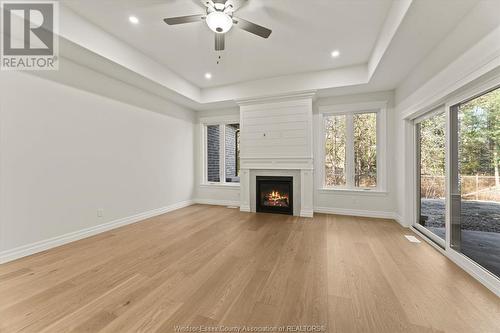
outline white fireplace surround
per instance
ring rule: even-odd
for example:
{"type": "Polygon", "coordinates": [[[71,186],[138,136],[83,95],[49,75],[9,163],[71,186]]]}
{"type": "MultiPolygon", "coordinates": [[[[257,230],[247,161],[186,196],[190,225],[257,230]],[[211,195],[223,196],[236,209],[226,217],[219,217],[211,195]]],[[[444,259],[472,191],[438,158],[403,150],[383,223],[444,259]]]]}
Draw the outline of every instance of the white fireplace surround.
{"type": "MultiPolygon", "coordinates": [[[[289,176],[293,177],[293,216],[313,217],[313,213],[312,208],[306,208],[308,207],[301,204],[305,199],[307,203],[308,198],[302,198],[307,197],[308,193],[302,190],[303,185],[306,189],[308,184],[303,184],[303,178],[308,182],[309,173],[312,178],[312,170],[305,170],[281,169],[271,170],[249,169],[245,169],[240,173],[245,175],[245,180],[242,179],[241,188],[241,195],[242,201],[240,207],[241,211],[254,212],[256,211],[256,176],[289,176]],[[249,202],[249,205],[244,205],[244,203],[249,202]],[[301,177],[303,173],[305,177],[301,177]],[[248,186],[246,186],[248,180],[248,186]]],[[[312,187],[312,179],[310,179],[311,183],[312,187]]]]}
{"type": "Polygon", "coordinates": [[[313,179],[312,118],[312,104],[314,93],[300,94],[282,97],[278,99],[263,99],[240,102],[240,127],[241,139],[240,144],[241,154],[240,161],[241,165],[240,174],[240,211],[256,212],[256,176],[293,176],[294,216],[313,217],[313,179]]]}

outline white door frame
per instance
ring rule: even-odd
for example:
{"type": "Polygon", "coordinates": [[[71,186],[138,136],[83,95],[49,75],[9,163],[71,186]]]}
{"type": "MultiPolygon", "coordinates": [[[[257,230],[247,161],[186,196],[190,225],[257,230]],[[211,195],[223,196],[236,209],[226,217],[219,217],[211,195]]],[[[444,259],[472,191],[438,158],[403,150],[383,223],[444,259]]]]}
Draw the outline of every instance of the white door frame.
{"type": "Polygon", "coordinates": [[[412,181],[410,185],[410,199],[411,204],[409,208],[412,216],[412,229],[424,236],[424,239],[493,292],[500,297],[500,279],[471,259],[451,247],[451,219],[450,212],[452,196],[451,191],[453,187],[451,174],[452,170],[452,163],[454,159],[450,154],[454,137],[451,133],[457,133],[457,124],[452,121],[452,107],[456,105],[467,101],[500,87],[500,75],[446,97],[440,107],[425,110],[423,109],[406,118],[406,122],[411,126],[405,128],[411,132],[412,140],[406,144],[406,148],[411,155],[412,159],[412,170],[408,170],[412,175],[412,181]],[[446,235],[443,247],[439,243],[432,237],[432,233],[423,229],[417,222],[417,180],[416,176],[417,168],[416,123],[440,111],[438,110],[446,112],[446,149],[445,156],[446,160],[445,164],[446,180],[446,217],[445,221],[446,235]]]}

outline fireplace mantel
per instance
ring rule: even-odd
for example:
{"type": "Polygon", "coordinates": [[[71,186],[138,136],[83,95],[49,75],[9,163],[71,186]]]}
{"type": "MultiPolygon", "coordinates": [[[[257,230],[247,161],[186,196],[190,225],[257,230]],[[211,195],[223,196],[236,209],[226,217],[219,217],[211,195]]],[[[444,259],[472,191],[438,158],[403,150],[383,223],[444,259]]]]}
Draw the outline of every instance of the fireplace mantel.
{"type": "Polygon", "coordinates": [[[241,167],[240,172],[240,210],[245,211],[255,211],[251,194],[255,185],[255,175],[264,176],[285,176],[294,175],[295,188],[294,199],[296,197],[294,214],[306,217],[313,217],[313,171],[312,106],[313,94],[301,94],[288,98],[283,98],[248,101],[240,105],[240,123],[241,137],[240,146],[241,152],[240,163],[241,167]]]}

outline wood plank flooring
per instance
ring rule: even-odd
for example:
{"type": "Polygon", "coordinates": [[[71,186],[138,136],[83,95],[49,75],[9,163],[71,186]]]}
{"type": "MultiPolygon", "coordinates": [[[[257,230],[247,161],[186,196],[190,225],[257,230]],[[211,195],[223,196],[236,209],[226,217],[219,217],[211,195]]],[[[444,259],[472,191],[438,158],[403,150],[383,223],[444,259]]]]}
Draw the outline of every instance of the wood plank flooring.
{"type": "Polygon", "coordinates": [[[426,243],[410,243],[403,237],[410,232],[393,221],[317,214],[311,219],[277,215],[242,213],[238,210],[222,207],[195,205],[180,210],[108,232],[9,263],[0,266],[0,332],[176,332],[176,326],[277,327],[295,325],[316,325],[328,332],[500,332],[500,301],[497,297],[426,243]]]}

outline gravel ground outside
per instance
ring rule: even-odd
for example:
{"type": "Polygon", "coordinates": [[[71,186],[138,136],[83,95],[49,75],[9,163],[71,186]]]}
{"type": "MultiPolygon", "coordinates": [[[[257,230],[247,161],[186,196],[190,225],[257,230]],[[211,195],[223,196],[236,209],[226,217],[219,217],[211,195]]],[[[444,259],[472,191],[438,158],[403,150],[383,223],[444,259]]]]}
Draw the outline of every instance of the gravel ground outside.
{"type": "MultiPolygon", "coordinates": [[[[500,203],[480,201],[462,201],[462,230],[468,230],[500,233],[500,203]]],[[[422,204],[421,215],[428,218],[427,219],[424,226],[439,228],[444,228],[445,224],[445,199],[422,199],[422,204]]]]}

